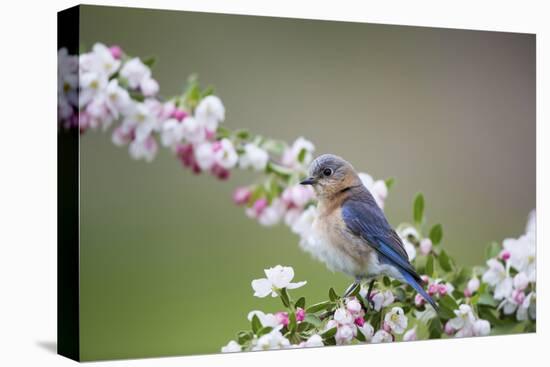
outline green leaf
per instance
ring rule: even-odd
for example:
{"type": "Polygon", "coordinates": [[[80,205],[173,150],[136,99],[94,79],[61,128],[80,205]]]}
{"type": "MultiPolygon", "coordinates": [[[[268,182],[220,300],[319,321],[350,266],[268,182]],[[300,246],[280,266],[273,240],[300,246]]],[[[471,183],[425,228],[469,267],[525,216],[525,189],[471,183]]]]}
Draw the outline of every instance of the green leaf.
{"type": "Polygon", "coordinates": [[[275,162],[268,162],[266,169],[267,173],[274,173],[282,177],[287,179],[291,177],[293,172],[291,169],[284,167],[274,163],[275,162]]]}
{"type": "Polygon", "coordinates": [[[294,312],[290,312],[288,317],[289,319],[288,328],[290,332],[294,332],[296,329],[297,324],[296,320],[296,316],[294,312]]]}
{"type": "Polygon", "coordinates": [[[314,328],[316,326],[306,321],[301,321],[297,326],[296,330],[301,333],[302,332],[310,330],[314,328]]]}
{"type": "Polygon", "coordinates": [[[385,182],[386,186],[388,190],[392,188],[395,183],[395,179],[392,177],[391,177],[385,180],[385,182]]]}
{"type": "Polygon", "coordinates": [[[333,307],[335,306],[335,302],[325,301],[310,306],[310,307],[306,309],[306,315],[310,313],[315,313],[324,310],[329,310],[333,307]]]}
{"type": "Polygon", "coordinates": [[[441,338],[441,336],[443,329],[442,324],[439,318],[433,318],[428,322],[429,338],[432,339],[441,338]]]}
{"type": "Polygon", "coordinates": [[[427,257],[425,269],[426,274],[431,277],[433,276],[434,268],[434,259],[433,255],[428,255],[427,257]]]}
{"type": "Polygon", "coordinates": [[[382,281],[384,285],[384,286],[389,287],[391,286],[391,281],[389,277],[385,276],[384,276],[382,280],[382,281]]]}
{"type": "Polygon", "coordinates": [[[332,301],[336,301],[340,298],[339,297],[336,293],[334,289],[331,287],[329,290],[329,299],[332,301]]]}
{"type": "Polygon", "coordinates": [[[434,245],[436,245],[440,243],[442,239],[443,233],[441,224],[435,224],[431,229],[429,235],[429,237],[434,245]]]}
{"type": "Polygon", "coordinates": [[[134,100],[138,102],[143,102],[145,98],[141,92],[133,90],[130,90],[129,93],[130,97],[134,100]]]}
{"type": "Polygon", "coordinates": [[[207,96],[212,95],[214,94],[215,90],[213,86],[208,86],[207,88],[202,91],[201,95],[201,99],[207,96]]]}
{"type": "Polygon", "coordinates": [[[334,327],[330,329],[321,334],[321,337],[324,339],[328,339],[332,337],[336,334],[337,330],[337,327],[334,327]]]}
{"type": "Polygon", "coordinates": [[[299,153],[297,158],[299,163],[303,163],[305,159],[307,152],[308,151],[304,148],[302,149],[301,149],[299,153]]]}
{"type": "Polygon", "coordinates": [[[421,224],[423,220],[424,204],[424,198],[422,194],[418,193],[414,201],[414,205],[413,216],[415,223],[420,224],[421,224]]]}
{"type": "Polygon", "coordinates": [[[237,333],[237,340],[240,345],[242,345],[251,340],[252,340],[253,336],[253,333],[249,331],[241,331],[237,333]]]}
{"type": "Polygon", "coordinates": [[[440,316],[446,319],[450,319],[455,317],[455,315],[454,310],[458,310],[458,306],[456,302],[451,296],[447,295],[444,295],[446,296],[440,298],[438,303],[440,307],[440,313],[439,311],[440,316]]]}
{"type": "Polygon", "coordinates": [[[366,339],[360,328],[356,328],[357,332],[356,339],[362,342],[366,342],[366,339]]]}
{"type": "Polygon", "coordinates": [[[156,58],[154,57],[148,57],[142,61],[143,63],[144,64],[150,68],[152,68],[156,62],[156,58]]]}
{"type": "Polygon", "coordinates": [[[249,131],[244,129],[240,129],[235,131],[234,134],[237,138],[244,140],[246,140],[250,138],[250,133],[249,131]]]}
{"type": "Polygon", "coordinates": [[[452,264],[451,260],[447,254],[444,250],[442,250],[439,255],[438,260],[439,258],[439,264],[444,271],[448,272],[452,271],[452,264]]]}
{"type": "Polygon", "coordinates": [[[306,301],[304,297],[300,297],[295,303],[295,307],[305,309],[305,303],[306,301]]]}
{"type": "Polygon", "coordinates": [[[500,253],[501,249],[501,248],[497,242],[491,242],[486,248],[485,252],[485,256],[486,260],[488,260],[495,257],[500,253]]]}
{"type": "Polygon", "coordinates": [[[259,331],[255,334],[259,337],[263,335],[267,334],[273,330],[273,328],[269,326],[265,326],[267,327],[262,327],[261,329],[257,330],[259,331]]]}
{"type": "Polygon", "coordinates": [[[280,297],[284,306],[288,308],[289,306],[290,308],[290,301],[286,288],[282,288],[280,291],[280,297]]]}
{"type": "Polygon", "coordinates": [[[257,334],[260,329],[262,329],[262,325],[257,315],[255,314],[254,314],[251,321],[252,330],[254,334],[257,334]]]}
{"type": "Polygon", "coordinates": [[[311,324],[317,327],[321,326],[322,322],[322,320],[317,316],[312,313],[306,313],[305,317],[303,322],[306,322],[311,324]]]}
{"type": "Polygon", "coordinates": [[[498,302],[493,298],[493,296],[488,293],[480,293],[477,302],[477,304],[484,305],[497,308],[496,307],[498,306],[498,302]]]}

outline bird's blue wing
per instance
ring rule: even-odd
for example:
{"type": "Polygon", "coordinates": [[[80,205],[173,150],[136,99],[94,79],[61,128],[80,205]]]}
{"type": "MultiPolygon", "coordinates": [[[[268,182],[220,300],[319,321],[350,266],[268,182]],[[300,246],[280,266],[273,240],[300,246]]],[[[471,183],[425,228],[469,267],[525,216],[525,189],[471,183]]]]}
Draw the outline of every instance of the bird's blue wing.
{"type": "Polygon", "coordinates": [[[406,252],[400,238],[387,221],[384,214],[372,197],[369,192],[364,192],[359,195],[355,195],[353,199],[346,200],[342,205],[342,218],[348,229],[353,234],[363,239],[366,245],[370,246],[377,251],[381,262],[394,266],[400,273],[409,285],[410,285],[428,302],[438,311],[437,305],[422,287],[422,280],[414,268],[410,263],[406,252]]]}
{"type": "Polygon", "coordinates": [[[420,280],[415,270],[409,262],[407,254],[398,235],[390,226],[381,210],[373,200],[358,200],[348,199],[342,206],[342,217],[347,227],[351,232],[365,241],[365,243],[375,249],[381,256],[382,261],[411,273],[414,274],[415,279],[420,280]]]}

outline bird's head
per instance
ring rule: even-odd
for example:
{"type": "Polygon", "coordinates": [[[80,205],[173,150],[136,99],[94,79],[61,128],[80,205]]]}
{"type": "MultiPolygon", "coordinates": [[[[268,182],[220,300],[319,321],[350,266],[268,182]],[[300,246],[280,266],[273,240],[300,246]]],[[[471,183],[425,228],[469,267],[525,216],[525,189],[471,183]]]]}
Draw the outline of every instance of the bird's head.
{"type": "Polygon", "coordinates": [[[342,158],[331,154],[323,154],[315,159],[309,166],[309,177],[300,182],[303,185],[312,185],[319,199],[332,197],[334,195],[356,185],[361,185],[361,182],[352,165],[342,158]]]}

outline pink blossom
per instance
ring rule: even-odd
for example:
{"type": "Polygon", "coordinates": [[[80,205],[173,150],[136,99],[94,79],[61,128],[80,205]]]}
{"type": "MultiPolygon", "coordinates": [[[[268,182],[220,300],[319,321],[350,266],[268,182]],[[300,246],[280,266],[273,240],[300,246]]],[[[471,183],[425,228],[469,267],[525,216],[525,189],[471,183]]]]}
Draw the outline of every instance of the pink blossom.
{"type": "Polygon", "coordinates": [[[447,286],[443,284],[439,284],[438,287],[438,292],[441,297],[442,295],[442,297],[446,295],[448,291],[447,286]]]}
{"type": "Polygon", "coordinates": [[[116,45],[112,45],[109,49],[110,53],[111,53],[112,57],[118,60],[122,58],[123,52],[120,46],[116,45]]]}
{"type": "Polygon", "coordinates": [[[431,297],[432,296],[439,292],[439,288],[438,284],[434,283],[433,283],[429,285],[428,289],[428,293],[431,297]]]}
{"type": "Polygon", "coordinates": [[[444,331],[446,334],[450,336],[454,334],[456,330],[451,326],[449,322],[447,322],[444,327],[444,331]]]}
{"type": "Polygon", "coordinates": [[[230,171],[227,169],[217,164],[214,164],[210,170],[212,174],[216,177],[221,180],[225,180],[229,178],[230,175],[230,171]]]}
{"type": "Polygon", "coordinates": [[[431,252],[432,248],[432,240],[431,242],[430,238],[425,238],[420,241],[420,246],[419,244],[420,251],[423,255],[427,255],[431,252]]]}
{"type": "Polygon", "coordinates": [[[251,194],[252,194],[251,190],[247,187],[239,187],[234,191],[233,196],[233,200],[235,204],[240,205],[246,204],[250,198],[251,194]]]}
{"type": "Polygon", "coordinates": [[[267,208],[268,204],[268,202],[266,198],[261,198],[257,200],[256,200],[253,205],[251,209],[252,209],[254,215],[257,216],[261,215],[263,211],[267,208]]]}
{"type": "Polygon", "coordinates": [[[299,322],[303,321],[305,318],[305,310],[301,308],[298,307],[296,311],[296,320],[299,322]]]}
{"type": "Polygon", "coordinates": [[[181,144],[176,147],[176,154],[178,158],[181,162],[183,166],[189,168],[196,174],[200,173],[201,169],[198,164],[195,157],[193,145],[191,144],[181,144]]]}
{"type": "Polygon", "coordinates": [[[512,297],[514,301],[518,304],[522,304],[525,299],[525,292],[517,289],[512,292],[512,297]]]}
{"type": "Polygon", "coordinates": [[[511,254],[508,250],[503,250],[499,255],[499,256],[502,260],[506,261],[510,258],[511,254]]]}
{"type": "Polygon", "coordinates": [[[419,307],[425,304],[426,301],[425,300],[421,295],[417,293],[415,296],[414,302],[417,307],[419,307]]]}
{"type": "Polygon", "coordinates": [[[188,115],[189,114],[185,111],[179,108],[176,108],[172,111],[171,116],[179,121],[183,121],[188,115]]]}
{"type": "Polygon", "coordinates": [[[274,314],[279,324],[286,326],[289,324],[289,316],[287,312],[279,311],[281,312],[277,312],[274,314]]]}

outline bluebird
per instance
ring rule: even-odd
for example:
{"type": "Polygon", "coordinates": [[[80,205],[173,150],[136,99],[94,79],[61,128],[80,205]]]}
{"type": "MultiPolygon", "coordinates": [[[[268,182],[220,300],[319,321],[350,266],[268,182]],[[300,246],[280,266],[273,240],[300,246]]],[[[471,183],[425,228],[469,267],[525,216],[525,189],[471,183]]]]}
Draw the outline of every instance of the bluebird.
{"type": "Polygon", "coordinates": [[[351,290],[363,281],[370,281],[367,297],[370,301],[370,294],[376,278],[385,275],[410,285],[431,305],[438,311],[436,303],[426,292],[422,286],[422,280],[409,261],[401,239],[388,222],[384,214],[369,191],[363,184],[351,164],[339,157],[331,154],[325,154],[316,158],[309,167],[309,177],[302,181],[301,185],[312,185],[318,200],[317,215],[313,222],[313,232],[318,240],[318,257],[322,259],[330,269],[342,272],[354,278],[354,282],[346,292],[346,297],[351,290]]]}

